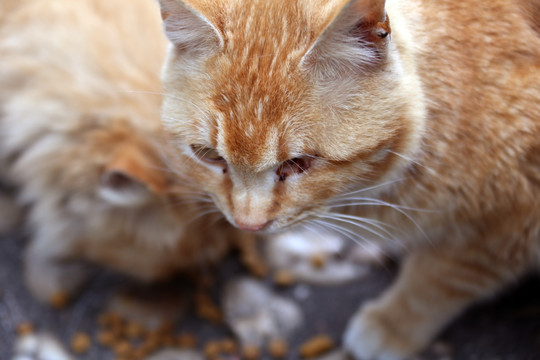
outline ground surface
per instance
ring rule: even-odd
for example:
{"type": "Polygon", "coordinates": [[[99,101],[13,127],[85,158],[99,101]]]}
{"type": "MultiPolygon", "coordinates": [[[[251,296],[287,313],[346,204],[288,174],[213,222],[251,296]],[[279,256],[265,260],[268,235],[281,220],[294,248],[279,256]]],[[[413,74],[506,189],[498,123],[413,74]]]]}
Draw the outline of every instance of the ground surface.
{"type": "MultiPolygon", "coordinates": [[[[532,276],[496,299],[490,300],[471,309],[453,323],[439,336],[438,343],[448,344],[443,352],[431,350],[422,355],[422,359],[489,360],[531,360],[540,359],[540,277],[532,276]]],[[[85,331],[95,336],[96,318],[115,291],[131,282],[116,274],[102,272],[90,282],[81,295],[66,309],[54,310],[33,300],[22,284],[21,265],[21,255],[25,240],[19,233],[0,238],[0,360],[11,360],[16,325],[25,321],[31,321],[38,329],[52,333],[66,345],[74,331],[85,331]]],[[[367,277],[350,284],[328,287],[297,285],[284,289],[276,289],[277,293],[295,299],[300,305],[306,319],[302,328],[295,333],[291,341],[293,347],[319,332],[326,332],[338,341],[349,317],[363,301],[376,297],[390,284],[396,273],[395,265],[372,270],[367,277]]],[[[228,333],[227,329],[199,321],[188,315],[179,325],[180,329],[195,331],[201,339],[216,338],[228,333]]],[[[232,258],[219,270],[220,284],[244,271],[232,258]]],[[[112,354],[97,346],[93,346],[87,354],[77,359],[100,360],[114,359],[112,354]]],[[[298,358],[295,352],[290,354],[290,359],[298,358]]]]}

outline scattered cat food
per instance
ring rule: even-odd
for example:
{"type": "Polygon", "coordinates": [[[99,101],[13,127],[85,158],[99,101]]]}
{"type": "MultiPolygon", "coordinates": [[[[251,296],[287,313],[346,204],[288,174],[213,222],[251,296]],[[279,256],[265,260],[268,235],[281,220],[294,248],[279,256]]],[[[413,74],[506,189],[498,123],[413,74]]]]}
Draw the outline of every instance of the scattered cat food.
{"type": "Polygon", "coordinates": [[[236,352],[237,351],[237,347],[235,342],[231,339],[224,339],[219,342],[219,346],[220,352],[227,354],[231,354],[236,352]]]}
{"type": "Polygon", "coordinates": [[[107,313],[103,313],[98,316],[98,324],[103,327],[111,327],[121,325],[123,322],[122,318],[117,314],[113,312],[105,312],[107,313]]]}
{"type": "Polygon", "coordinates": [[[116,336],[112,331],[108,330],[103,330],[98,333],[97,338],[97,342],[101,345],[106,347],[110,347],[117,341],[117,337],[116,336]]]}
{"type": "Polygon", "coordinates": [[[133,351],[133,347],[130,342],[124,340],[119,342],[118,342],[114,345],[113,350],[116,356],[120,358],[124,358],[129,357],[129,356],[133,351]]]}
{"type": "Polygon", "coordinates": [[[210,341],[205,344],[204,349],[204,354],[207,359],[213,359],[217,357],[220,353],[220,346],[218,342],[214,341],[210,341]]]}
{"type": "Polygon", "coordinates": [[[81,354],[85,353],[90,349],[91,345],[91,340],[89,335],[83,332],[77,332],[79,333],[75,333],[71,339],[71,349],[77,354],[81,354]]]}
{"type": "Polygon", "coordinates": [[[290,271],[286,270],[277,270],[274,275],[274,283],[279,286],[290,286],[295,283],[295,278],[293,274],[290,271]]]}
{"type": "Polygon", "coordinates": [[[242,349],[242,358],[248,360],[257,360],[261,357],[261,352],[259,347],[254,345],[244,345],[242,349]]]}
{"type": "Polygon", "coordinates": [[[274,339],[269,342],[268,347],[268,352],[272,358],[284,358],[287,354],[289,350],[288,345],[286,341],[282,339],[274,339]]]}
{"type": "Polygon", "coordinates": [[[223,320],[223,315],[220,309],[216,306],[212,304],[202,304],[197,307],[197,308],[196,312],[199,317],[203,319],[211,322],[217,324],[222,322],[223,320]]]}
{"type": "Polygon", "coordinates": [[[132,339],[138,339],[142,337],[145,333],[145,328],[139,323],[131,321],[126,324],[125,330],[125,334],[127,338],[132,339]]]}
{"type": "Polygon", "coordinates": [[[66,307],[68,305],[69,301],[69,297],[67,293],[63,292],[57,292],[50,298],[49,303],[53,308],[58,309],[62,309],[66,307]]]}
{"type": "Polygon", "coordinates": [[[184,333],[179,334],[177,338],[177,342],[176,342],[178,347],[183,348],[189,349],[194,348],[197,346],[198,341],[196,337],[193,334],[184,332],[184,333]]]}
{"type": "Polygon", "coordinates": [[[326,352],[330,350],[334,347],[334,343],[332,339],[326,335],[322,334],[313,337],[302,344],[299,351],[302,358],[312,358],[321,355],[326,352]]]}
{"type": "Polygon", "coordinates": [[[22,336],[30,334],[34,332],[35,330],[35,328],[33,324],[29,322],[23,322],[18,325],[16,331],[19,336],[22,336]]]}
{"type": "Polygon", "coordinates": [[[316,254],[311,257],[310,262],[313,267],[317,269],[321,269],[326,265],[327,259],[324,255],[320,254],[316,254]]]}

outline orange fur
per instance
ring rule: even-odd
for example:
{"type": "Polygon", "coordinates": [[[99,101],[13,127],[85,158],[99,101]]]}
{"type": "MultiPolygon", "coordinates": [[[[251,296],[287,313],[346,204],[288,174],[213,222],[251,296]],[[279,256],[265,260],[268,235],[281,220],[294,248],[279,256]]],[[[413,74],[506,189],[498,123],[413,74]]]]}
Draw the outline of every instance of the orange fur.
{"type": "MultiPolygon", "coordinates": [[[[351,321],[344,340],[345,347],[358,359],[402,359],[422,349],[455,316],[474,301],[491,295],[539,263],[540,203],[539,173],[540,93],[540,39],[537,23],[538,3],[511,0],[477,1],[374,0],[296,1],[184,0],[188,5],[183,15],[211,24],[196,35],[221,46],[201,47],[189,54],[175,45],[189,40],[190,25],[177,32],[181,19],[173,10],[163,22],[172,43],[163,73],[164,88],[163,121],[181,164],[190,168],[190,175],[206,189],[231,223],[242,229],[276,231],[295,225],[335,230],[345,236],[407,248],[407,255],[397,283],[380,299],[364,307],[351,321]],[[222,156],[218,161],[206,159],[205,150],[222,156]]],[[[172,0],[160,0],[165,9],[172,0]]]]}
{"type": "Polygon", "coordinates": [[[1,176],[19,188],[19,203],[30,206],[28,225],[33,233],[25,258],[25,276],[30,289],[41,300],[48,301],[58,292],[72,292],[82,284],[87,274],[82,264],[66,270],[67,260],[84,259],[116,269],[145,280],[152,280],[168,276],[180,269],[219,260],[229,248],[233,235],[224,221],[203,215],[209,211],[208,200],[186,180],[175,180],[163,161],[159,144],[162,140],[160,121],[160,67],[165,56],[166,42],[162,32],[158,6],[151,0],[131,0],[128,7],[121,1],[101,0],[61,1],[31,0],[15,1],[7,0],[0,3],[0,140],[0,167],[7,170],[1,176]],[[218,220],[213,227],[207,225],[210,220],[218,220]]]}

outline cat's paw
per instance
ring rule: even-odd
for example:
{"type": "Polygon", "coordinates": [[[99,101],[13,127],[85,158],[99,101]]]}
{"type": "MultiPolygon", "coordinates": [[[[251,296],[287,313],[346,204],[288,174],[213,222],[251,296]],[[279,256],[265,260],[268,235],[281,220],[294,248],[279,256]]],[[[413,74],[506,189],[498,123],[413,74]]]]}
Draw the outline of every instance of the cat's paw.
{"type": "Polygon", "coordinates": [[[357,360],[400,360],[407,359],[415,350],[414,344],[408,344],[408,340],[401,337],[391,328],[393,324],[392,319],[386,317],[386,313],[374,303],[366,306],[352,317],[345,332],[343,341],[346,351],[357,360]]]}

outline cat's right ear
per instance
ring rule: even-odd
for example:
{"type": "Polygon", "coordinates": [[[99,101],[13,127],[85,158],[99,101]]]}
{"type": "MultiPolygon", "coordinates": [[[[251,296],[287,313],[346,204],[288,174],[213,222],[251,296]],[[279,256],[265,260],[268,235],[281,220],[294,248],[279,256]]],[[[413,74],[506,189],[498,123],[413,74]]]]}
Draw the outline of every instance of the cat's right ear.
{"type": "Polygon", "coordinates": [[[159,0],[164,27],[165,32],[168,38],[175,47],[181,51],[209,52],[221,49],[223,46],[223,38],[218,29],[212,24],[210,20],[199,11],[182,0],[159,0]]]}
{"type": "Polygon", "coordinates": [[[369,68],[382,62],[386,56],[386,51],[390,38],[390,22],[385,10],[385,0],[339,0],[328,19],[324,28],[314,43],[301,60],[301,66],[315,70],[320,69],[322,73],[338,73],[343,70],[348,73],[369,68]]]}

